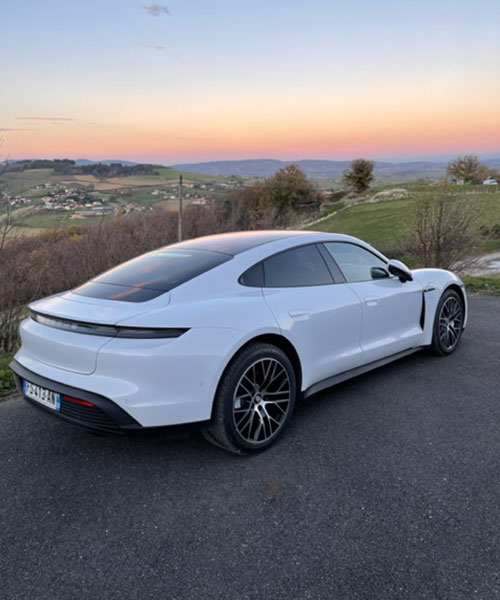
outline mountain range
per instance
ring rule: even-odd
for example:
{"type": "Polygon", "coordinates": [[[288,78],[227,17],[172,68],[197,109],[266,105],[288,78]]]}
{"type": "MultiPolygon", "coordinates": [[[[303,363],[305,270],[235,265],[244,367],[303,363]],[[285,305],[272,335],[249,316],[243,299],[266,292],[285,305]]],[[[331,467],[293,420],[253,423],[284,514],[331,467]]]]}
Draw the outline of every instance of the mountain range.
{"type": "MultiPolygon", "coordinates": [[[[345,169],[349,167],[351,161],[311,160],[285,161],[271,159],[252,159],[244,160],[216,161],[173,165],[176,169],[210,175],[215,175],[251,177],[267,177],[272,175],[279,169],[291,163],[295,164],[310,177],[315,179],[340,177],[345,169]]],[[[447,161],[415,161],[396,163],[375,161],[375,174],[378,179],[397,179],[401,181],[420,178],[439,179],[445,176],[446,172],[447,161]]],[[[491,158],[481,161],[484,163],[496,168],[500,167],[500,158],[491,158]]]]}

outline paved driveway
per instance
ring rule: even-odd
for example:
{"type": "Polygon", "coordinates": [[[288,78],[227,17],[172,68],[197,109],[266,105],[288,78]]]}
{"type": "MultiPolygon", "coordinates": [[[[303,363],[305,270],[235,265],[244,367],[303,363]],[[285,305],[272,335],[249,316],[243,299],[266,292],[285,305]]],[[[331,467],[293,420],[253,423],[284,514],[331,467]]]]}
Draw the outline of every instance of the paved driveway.
{"type": "Polygon", "coordinates": [[[95,437],[53,420],[16,398],[0,403],[0,598],[5,599],[252,599],[368,599],[492,600],[500,595],[500,298],[472,297],[470,325],[457,352],[446,360],[418,354],[315,396],[300,408],[286,437],[268,452],[251,458],[233,457],[196,438],[180,442],[144,443],[95,437]]]}

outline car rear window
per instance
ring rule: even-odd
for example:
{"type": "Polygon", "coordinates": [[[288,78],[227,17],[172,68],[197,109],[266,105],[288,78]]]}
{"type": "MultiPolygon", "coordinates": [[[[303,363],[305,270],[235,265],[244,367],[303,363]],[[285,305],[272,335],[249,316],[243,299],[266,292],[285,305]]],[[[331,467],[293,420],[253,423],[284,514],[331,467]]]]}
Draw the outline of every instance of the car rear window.
{"type": "Polygon", "coordinates": [[[141,302],[150,300],[231,259],[230,255],[216,252],[182,249],[165,249],[152,252],[138,257],[108,271],[73,290],[74,293],[90,297],[112,300],[134,302],[141,302]]]}

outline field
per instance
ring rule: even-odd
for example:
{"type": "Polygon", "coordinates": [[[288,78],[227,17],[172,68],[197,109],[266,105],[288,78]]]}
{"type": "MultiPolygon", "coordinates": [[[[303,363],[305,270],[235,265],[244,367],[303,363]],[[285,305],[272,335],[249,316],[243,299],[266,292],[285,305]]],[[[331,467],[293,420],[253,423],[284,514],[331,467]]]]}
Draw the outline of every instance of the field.
{"type": "MultiPolygon", "coordinates": [[[[407,198],[395,200],[384,200],[372,203],[367,202],[340,208],[337,212],[328,218],[310,226],[310,229],[343,233],[362,238],[380,249],[394,249],[398,244],[412,229],[413,199],[426,197],[437,194],[444,194],[449,196],[452,202],[454,197],[465,198],[481,207],[482,214],[480,218],[480,224],[490,227],[496,224],[500,227],[500,186],[471,186],[463,187],[412,183],[410,184],[398,184],[398,188],[406,190],[408,194],[407,198]]],[[[492,250],[500,247],[500,239],[485,241],[484,251],[492,250]]],[[[373,189],[370,195],[372,197],[378,192],[392,189],[388,186],[373,189]]],[[[330,210],[335,211],[335,204],[330,210]]]]}
{"type": "Polygon", "coordinates": [[[0,180],[5,186],[8,192],[13,195],[21,194],[33,189],[35,186],[44,184],[49,182],[54,181],[53,169],[34,169],[21,172],[9,172],[1,175],[0,180]]]}
{"type": "MultiPolygon", "coordinates": [[[[0,192],[6,194],[12,209],[16,212],[29,209],[29,213],[19,222],[18,233],[27,234],[44,229],[83,223],[91,223],[111,216],[77,216],[76,213],[97,209],[102,205],[114,208],[114,214],[146,210],[159,202],[170,210],[177,210],[177,186],[180,175],[183,175],[185,206],[194,201],[219,197],[226,192],[227,186],[241,184],[240,180],[231,177],[204,175],[191,172],[184,172],[166,167],[157,167],[158,175],[136,175],[104,178],[99,178],[91,174],[65,175],[56,175],[52,169],[30,169],[18,172],[8,172],[0,175],[0,192]]],[[[8,204],[4,201],[0,206],[0,218],[7,210],[8,204]]]]}

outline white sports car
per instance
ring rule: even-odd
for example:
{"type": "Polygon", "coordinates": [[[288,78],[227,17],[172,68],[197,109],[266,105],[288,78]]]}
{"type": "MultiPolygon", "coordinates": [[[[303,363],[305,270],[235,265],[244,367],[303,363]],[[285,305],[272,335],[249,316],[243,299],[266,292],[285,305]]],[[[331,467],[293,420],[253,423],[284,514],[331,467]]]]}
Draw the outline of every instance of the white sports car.
{"type": "Polygon", "coordinates": [[[262,450],[274,442],[288,425],[296,400],[428,346],[441,356],[454,352],[467,321],[467,299],[463,282],[453,273],[438,269],[410,270],[399,261],[389,260],[365,242],[346,235],[284,230],[243,232],[203,237],[164,247],[127,262],[72,290],[30,304],[31,315],[21,323],[22,346],[11,364],[20,390],[30,403],[61,419],[97,432],[138,434],[147,431],[182,433],[194,425],[200,428],[208,440],[231,451],[242,453],[262,450]]]}

